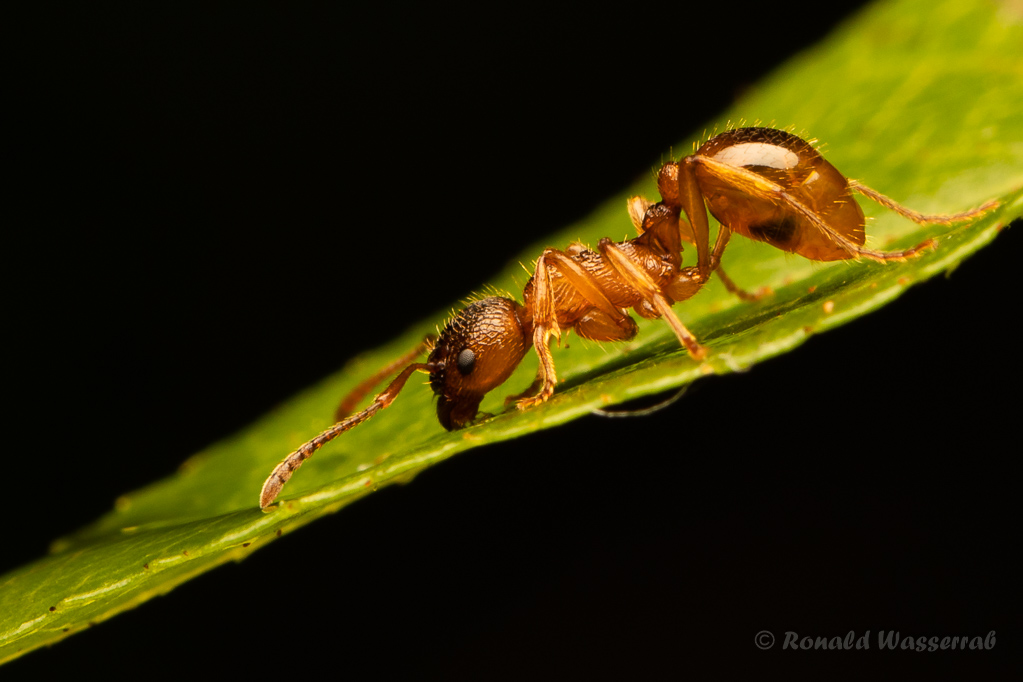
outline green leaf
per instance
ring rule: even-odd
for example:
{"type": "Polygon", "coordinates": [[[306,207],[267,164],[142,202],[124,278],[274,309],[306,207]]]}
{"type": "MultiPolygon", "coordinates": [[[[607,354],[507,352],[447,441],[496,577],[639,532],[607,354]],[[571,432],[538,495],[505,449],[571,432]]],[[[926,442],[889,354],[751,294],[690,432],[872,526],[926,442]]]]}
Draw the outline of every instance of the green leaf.
{"type": "MultiPolygon", "coordinates": [[[[459,452],[566,422],[600,407],[685,385],[705,375],[733,372],[796,347],[812,335],[850,321],[894,299],[913,284],[950,269],[995,238],[999,229],[1023,214],[1023,25],[1006,20],[995,6],[982,2],[908,0],[875,6],[845,26],[824,45],[780,68],[714,124],[719,129],[746,111],[783,126],[792,123],[825,142],[828,158],[840,169],[919,211],[953,213],[997,196],[1003,205],[974,224],[953,228],[917,226],[866,201],[871,244],[890,250],[937,237],[938,249],[907,263],[882,265],[868,262],[812,263],[745,240],[734,239],[726,255],[727,270],[745,287],[771,286],[775,294],[753,305],[736,300],[715,280],[700,295],[678,307],[680,317],[712,351],[706,362],[693,362],[663,323],[642,322],[638,339],[611,352],[593,343],[553,351],[562,383],[551,401],[529,412],[502,412],[503,396],[529,384],[536,360],[525,361],[503,390],[489,395],[481,408],[498,416],[464,431],[446,434],[437,424],[429,390],[407,390],[390,409],[324,448],[298,472],[283,492],[281,507],[260,512],[256,502],[263,479],[284,455],[326,426],[320,418],[361,379],[408,350],[444,319],[442,313],[419,323],[393,342],[353,360],[347,367],[236,435],[190,458],[176,475],[118,499],[115,511],[70,537],[56,542],[51,555],[0,578],[0,662],[57,640],[136,605],[218,565],[239,560],[275,538],[389,484],[410,480],[416,473],[459,452]],[[826,82],[845,83],[840,98],[829,88],[808,86],[826,82]],[[404,436],[401,448],[391,446],[395,431],[404,436]]],[[[547,245],[621,237],[628,227],[623,201],[631,194],[657,195],[649,179],[611,199],[588,218],[518,255],[493,286],[519,292],[526,276],[515,262],[530,262],[547,245]]]]}

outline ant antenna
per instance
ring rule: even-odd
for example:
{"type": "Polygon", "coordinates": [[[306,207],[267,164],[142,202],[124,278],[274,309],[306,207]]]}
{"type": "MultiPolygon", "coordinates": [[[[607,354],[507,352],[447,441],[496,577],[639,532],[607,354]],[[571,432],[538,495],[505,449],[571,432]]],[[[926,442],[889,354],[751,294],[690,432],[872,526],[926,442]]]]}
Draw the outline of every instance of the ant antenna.
{"type": "Polygon", "coordinates": [[[414,363],[406,367],[388,386],[383,392],[376,396],[370,405],[362,411],[340,421],[314,438],[308,441],[286,457],[273,471],[264,483],[260,496],[260,508],[266,508],[275,500],[283,486],[309,457],[324,445],[345,432],[370,418],[379,411],[389,406],[404,386],[409,377],[416,371],[430,372],[434,367],[429,363],[414,363]]]}

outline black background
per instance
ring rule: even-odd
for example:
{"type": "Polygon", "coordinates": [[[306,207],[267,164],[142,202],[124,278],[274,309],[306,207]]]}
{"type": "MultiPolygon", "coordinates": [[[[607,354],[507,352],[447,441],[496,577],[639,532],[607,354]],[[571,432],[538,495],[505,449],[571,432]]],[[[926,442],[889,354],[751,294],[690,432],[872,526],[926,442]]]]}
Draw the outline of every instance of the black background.
{"type": "MultiPolygon", "coordinates": [[[[13,66],[26,80],[7,145],[18,176],[6,251],[16,347],[9,358],[8,522],[0,572],[37,558],[52,540],[107,512],[115,496],[169,474],[191,453],[230,433],[419,318],[481,286],[518,249],[574,219],[658,164],[671,148],[781,61],[819,40],[858,3],[756,12],[636,8],[605,14],[453,14],[436,8],[347,10],[84,9],[18,22],[13,66]]],[[[647,419],[591,419],[456,458],[273,544],[239,565],[223,567],[124,615],[4,667],[4,680],[102,669],[111,679],[181,677],[204,671],[298,677],[319,669],[336,678],[375,672],[455,679],[681,676],[688,673],[876,667],[887,672],[968,670],[1009,664],[1020,630],[1012,631],[1009,557],[1019,511],[1004,458],[1016,452],[1014,330],[1013,267],[1017,229],[943,279],[913,289],[895,304],[742,375],[700,381],[675,407],[647,419]],[[884,629],[917,636],[999,633],[994,652],[760,652],[753,639],[760,630],[831,636],[884,629]],[[663,453],[650,475],[637,468],[622,480],[619,451],[663,453]],[[280,590],[284,598],[267,611],[265,595],[280,590]]]]}

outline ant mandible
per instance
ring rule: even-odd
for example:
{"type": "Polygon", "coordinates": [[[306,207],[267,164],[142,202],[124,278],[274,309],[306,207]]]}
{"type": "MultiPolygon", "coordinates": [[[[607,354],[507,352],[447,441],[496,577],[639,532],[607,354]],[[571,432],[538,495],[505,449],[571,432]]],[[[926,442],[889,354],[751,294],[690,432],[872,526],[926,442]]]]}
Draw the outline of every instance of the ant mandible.
{"type": "Polygon", "coordinates": [[[274,470],[261,488],[260,507],[270,506],[296,469],[321,446],[388,407],[414,372],[426,372],[436,396],[439,422],[450,431],[473,423],[484,395],[505,382],[532,346],[539,357],[539,369],[533,386],[521,396],[513,396],[519,409],[527,409],[548,400],[558,383],[548,340],[573,327],[580,337],[596,341],[624,341],[633,338],[639,330],[628,309],[647,319],[663,317],[687,351],[699,361],[708,353],[673,312],[672,305],[696,295],[715,270],[730,291],[744,298],[754,298],[734,285],[719,265],[732,232],[817,261],[865,258],[881,262],[906,260],[935,245],[931,238],[905,251],[878,251],[865,247],[864,213],[852,196],[853,190],[915,222],[948,224],[974,218],[998,205],[994,200],[970,211],[946,215],[926,215],[907,209],[884,195],[842,175],[809,142],[780,129],[752,127],[729,130],[706,141],[694,154],[662,166],[656,179],[661,201],[651,204],[641,197],[630,198],[628,208],[639,236],[617,243],[603,237],[596,252],[576,242],[563,251],[549,248],[542,253],[523,292],[523,304],[498,295],[474,301],[449,321],[438,338],[429,335],[417,349],[364,382],[339,405],[337,423],[290,454],[274,470]],[[360,399],[378,383],[405,364],[399,375],[364,410],[348,417],[360,399]],[[696,264],[682,267],[682,241],[696,246],[696,264]],[[708,209],[721,225],[712,249],[709,240],[708,209]],[[413,362],[417,356],[428,350],[427,362],[413,362]]]}

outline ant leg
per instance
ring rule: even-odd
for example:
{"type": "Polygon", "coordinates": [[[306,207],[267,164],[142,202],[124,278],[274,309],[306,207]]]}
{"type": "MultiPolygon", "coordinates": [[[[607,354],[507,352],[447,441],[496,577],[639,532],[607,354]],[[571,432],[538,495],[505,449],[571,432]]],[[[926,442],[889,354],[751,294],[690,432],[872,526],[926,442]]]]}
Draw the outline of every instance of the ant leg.
{"type": "Polygon", "coordinates": [[[416,346],[414,350],[392,362],[362,382],[344,397],[335,412],[334,418],[337,423],[354,412],[356,407],[373,388],[400,368],[410,363],[421,354],[432,349],[438,337],[433,334],[428,334],[421,343],[416,346]]]}
{"type": "MultiPolygon", "coordinates": [[[[745,301],[755,301],[771,292],[764,287],[756,294],[749,293],[737,285],[725,272],[720,266],[721,257],[730,239],[731,231],[726,225],[720,225],[719,230],[714,247],[710,254],[706,268],[705,277],[709,277],[709,273],[716,271],[728,291],[745,301]]],[[[651,204],[641,197],[632,197],[628,203],[630,215],[639,235],[643,233],[641,216],[637,221],[637,212],[641,209],[645,212],[651,204]]],[[[679,218],[678,231],[683,240],[696,244],[699,258],[700,249],[695,236],[696,232],[684,219],[679,218]]],[[[692,210],[694,214],[701,212],[706,222],[706,216],[705,210],[701,211],[701,207],[692,206],[692,210]]],[[[692,177],[687,177],[684,182],[692,182],[692,177]]],[[[680,170],[680,186],[683,181],[680,170]]]]}
{"type": "Polygon", "coordinates": [[[721,258],[731,236],[731,231],[726,225],[720,225],[716,242],[710,258],[710,269],[715,272],[728,291],[743,301],[752,302],[770,294],[771,290],[767,287],[763,287],[756,293],[751,293],[741,288],[729,277],[720,264],[721,258]]]}
{"type": "Polygon", "coordinates": [[[736,296],[741,300],[748,302],[755,302],[772,293],[769,287],[762,287],[755,293],[750,293],[736,284],[726,273],[723,268],[719,266],[715,271],[722,283],[730,293],[736,296]]]}
{"type": "Polygon", "coordinates": [[[527,409],[547,400],[553,394],[557,381],[553,359],[549,347],[549,339],[552,334],[560,339],[560,327],[557,322],[557,312],[554,291],[550,276],[551,269],[556,270],[570,287],[602,314],[599,321],[594,317],[594,324],[608,340],[631,338],[635,333],[635,323],[630,317],[608,299],[597,280],[580,265],[566,254],[555,249],[546,249],[537,261],[533,279],[533,320],[534,324],[533,344],[539,359],[538,375],[531,389],[540,388],[534,396],[518,400],[518,409],[527,409]],[[620,330],[616,335],[614,328],[620,330]]]}
{"type": "MultiPolygon", "coordinates": [[[[700,276],[705,279],[709,277],[712,270],[711,256],[708,252],[709,242],[709,226],[704,198],[697,181],[694,165],[691,160],[695,157],[690,156],[679,163],[678,178],[678,188],[681,205],[689,221],[694,238],[693,242],[697,250],[697,266],[700,276]]],[[[681,233],[681,220],[680,222],[680,234],[684,240],[687,236],[681,233]]],[[[723,242],[727,243],[727,232],[723,242]]],[[[717,240],[721,242],[721,232],[717,240]]],[[[724,244],[720,244],[722,252],[724,244]]],[[[718,251],[716,243],[715,251],[718,251]]]]}
{"type": "Polygon", "coordinates": [[[504,404],[505,408],[512,404],[533,396],[540,388],[543,382],[542,369],[538,367],[538,371],[532,383],[523,391],[519,393],[510,395],[505,398],[504,404]]]}
{"type": "Polygon", "coordinates": [[[919,224],[950,224],[975,218],[995,208],[1000,204],[997,200],[991,200],[976,208],[955,214],[923,214],[904,207],[890,198],[850,178],[847,185],[868,198],[910,220],[919,224]]]}
{"type": "Polygon", "coordinates": [[[645,215],[651,204],[645,197],[639,196],[632,196],[627,201],[627,210],[634,227],[639,235],[643,235],[643,220],[645,215]]]}
{"type": "Polygon", "coordinates": [[[729,227],[723,224],[719,226],[719,230],[713,250],[710,256],[710,269],[713,271],[719,269],[722,255],[730,239],[731,231],[729,227]]]}
{"type": "Polygon", "coordinates": [[[533,336],[533,344],[539,360],[537,379],[541,384],[540,391],[532,397],[520,400],[517,405],[519,409],[526,409],[546,401],[553,393],[557,380],[553,359],[548,345],[551,334],[560,339],[560,328],[557,322],[552,286],[546,260],[554,250],[547,248],[536,262],[533,280],[534,287],[533,336]]]}
{"type": "Polygon", "coordinates": [[[632,261],[620,247],[605,237],[599,244],[599,248],[624,281],[637,290],[644,299],[651,302],[655,308],[670,326],[677,337],[695,359],[700,360],[705,359],[707,350],[697,342],[696,338],[683,324],[675,314],[667,300],[656,283],[640,265],[632,261]]]}
{"type": "MultiPolygon", "coordinates": [[[[619,310],[615,310],[615,314],[611,315],[599,308],[593,307],[574,323],[573,327],[581,338],[596,341],[624,341],[634,338],[638,332],[638,327],[633,319],[619,310]]],[[[543,375],[542,364],[533,382],[528,388],[520,393],[505,397],[505,406],[515,403],[536,393],[543,384],[543,375]]]]}
{"type": "Polygon", "coordinates": [[[391,383],[366,409],[339,422],[304,444],[285,458],[272,472],[263,485],[260,496],[260,507],[265,508],[275,500],[284,485],[304,462],[308,458],[325,444],[373,416],[377,412],[389,406],[404,386],[409,377],[416,371],[430,372],[431,367],[429,363],[415,363],[406,367],[391,383]]]}

